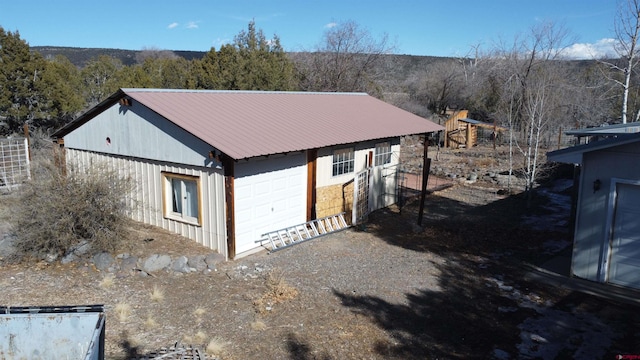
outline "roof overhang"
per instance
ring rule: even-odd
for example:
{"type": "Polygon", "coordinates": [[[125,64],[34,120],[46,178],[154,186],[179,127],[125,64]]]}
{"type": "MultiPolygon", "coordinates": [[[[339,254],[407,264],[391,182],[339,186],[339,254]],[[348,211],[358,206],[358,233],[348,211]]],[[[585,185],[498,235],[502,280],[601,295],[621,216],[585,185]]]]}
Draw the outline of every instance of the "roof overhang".
{"type": "Polygon", "coordinates": [[[636,134],[631,134],[619,135],[615,137],[589,143],[590,144],[579,145],[563,149],[550,152],[547,153],[547,160],[550,161],[563,163],[582,164],[584,154],[590,152],[606,149],[640,141],[640,133],[636,134]]]}
{"type": "Polygon", "coordinates": [[[565,134],[580,137],[588,136],[605,135],[616,135],[637,133],[640,132],[640,122],[632,122],[634,123],[620,124],[580,129],[569,130],[565,132],[565,134]]]}

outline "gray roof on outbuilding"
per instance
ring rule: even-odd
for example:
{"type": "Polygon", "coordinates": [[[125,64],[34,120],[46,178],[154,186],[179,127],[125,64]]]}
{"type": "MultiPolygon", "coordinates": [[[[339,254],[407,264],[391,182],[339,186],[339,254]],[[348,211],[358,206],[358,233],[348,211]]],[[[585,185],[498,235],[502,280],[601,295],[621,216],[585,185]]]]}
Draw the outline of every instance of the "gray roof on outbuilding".
{"type": "Polygon", "coordinates": [[[568,135],[572,135],[580,137],[583,136],[610,135],[627,134],[640,132],[640,122],[632,122],[634,123],[619,124],[579,129],[570,130],[565,132],[568,135]]]}
{"type": "Polygon", "coordinates": [[[558,150],[547,153],[547,160],[555,162],[581,164],[584,154],[590,152],[628,144],[640,141],[640,133],[636,133],[634,134],[628,134],[620,135],[602,140],[592,142],[587,144],[579,145],[558,150]]]}

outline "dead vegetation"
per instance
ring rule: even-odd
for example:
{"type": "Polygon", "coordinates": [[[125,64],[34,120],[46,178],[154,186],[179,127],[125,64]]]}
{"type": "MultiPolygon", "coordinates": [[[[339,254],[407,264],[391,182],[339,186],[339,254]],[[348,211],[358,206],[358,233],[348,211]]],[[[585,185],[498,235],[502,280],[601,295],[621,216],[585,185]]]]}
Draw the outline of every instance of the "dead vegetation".
{"type": "MultiPolygon", "coordinates": [[[[256,309],[259,314],[264,314],[272,310],[273,306],[295,298],[298,294],[298,290],[287,283],[284,276],[284,272],[280,270],[271,270],[265,277],[265,285],[266,289],[264,293],[257,299],[253,303],[256,309]]],[[[262,326],[258,324],[254,326],[258,329],[262,327],[262,326]]]]}
{"type": "Polygon", "coordinates": [[[91,255],[103,251],[112,252],[118,249],[128,237],[129,220],[127,214],[131,209],[126,197],[132,185],[132,180],[121,177],[114,171],[97,163],[89,169],[63,169],[47,159],[41,158],[32,164],[32,180],[24,184],[17,190],[9,219],[12,231],[16,238],[14,245],[21,256],[38,260],[48,257],[58,258],[76,250],[77,254],[91,255]]]}

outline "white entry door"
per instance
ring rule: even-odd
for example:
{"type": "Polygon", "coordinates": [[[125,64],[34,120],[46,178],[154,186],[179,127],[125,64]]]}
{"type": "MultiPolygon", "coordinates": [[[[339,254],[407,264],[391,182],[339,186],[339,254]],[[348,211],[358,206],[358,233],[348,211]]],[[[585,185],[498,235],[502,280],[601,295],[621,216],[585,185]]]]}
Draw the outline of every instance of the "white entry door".
{"type": "Polygon", "coordinates": [[[618,183],[616,186],[616,200],[614,218],[612,226],[611,252],[609,270],[609,282],[620,285],[636,288],[640,288],[640,185],[618,183]]]}
{"type": "Polygon", "coordinates": [[[235,213],[236,255],[260,246],[254,241],[261,239],[262,234],[306,222],[306,190],[307,181],[306,154],[290,154],[282,157],[271,157],[261,160],[254,160],[236,165],[235,191],[235,213]]]}

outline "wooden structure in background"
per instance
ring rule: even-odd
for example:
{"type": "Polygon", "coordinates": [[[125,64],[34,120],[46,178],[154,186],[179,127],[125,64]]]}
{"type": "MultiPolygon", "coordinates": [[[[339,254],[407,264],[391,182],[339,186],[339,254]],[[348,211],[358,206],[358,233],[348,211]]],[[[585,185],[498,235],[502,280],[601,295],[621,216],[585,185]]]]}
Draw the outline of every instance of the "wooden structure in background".
{"type": "Polygon", "coordinates": [[[468,110],[458,110],[453,112],[449,118],[445,123],[445,131],[444,148],[458,148],[463,147],[470,148],[478,144],[478,128],[486,128],[492,130],[494,140],[498,133],[506,130],[506,128],[498,126],[494,124],[486,123],[481,121],[468,118],[468,110]]]}

